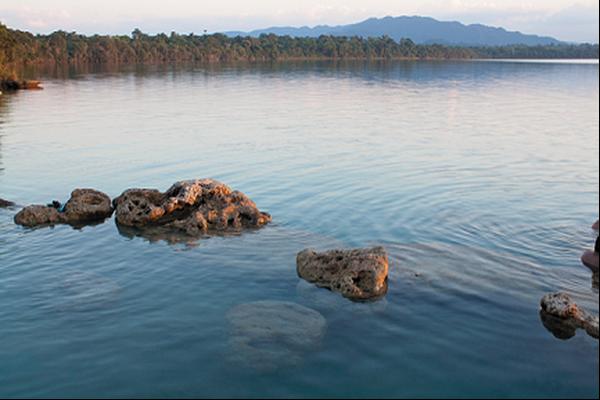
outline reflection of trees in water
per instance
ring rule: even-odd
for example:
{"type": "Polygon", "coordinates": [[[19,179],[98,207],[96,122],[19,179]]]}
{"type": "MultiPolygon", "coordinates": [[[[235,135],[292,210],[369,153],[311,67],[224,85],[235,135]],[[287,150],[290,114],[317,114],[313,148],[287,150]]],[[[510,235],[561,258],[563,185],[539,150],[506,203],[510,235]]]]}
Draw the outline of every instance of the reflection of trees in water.
{"type": "Polygon", "coordinates": [[[2,174],[4,170],[2,159],[2,147],[3,131],[3,127],[7,114],[8,104],[7,95],[3,94],[0,94],[0,174],[2,174]]]}

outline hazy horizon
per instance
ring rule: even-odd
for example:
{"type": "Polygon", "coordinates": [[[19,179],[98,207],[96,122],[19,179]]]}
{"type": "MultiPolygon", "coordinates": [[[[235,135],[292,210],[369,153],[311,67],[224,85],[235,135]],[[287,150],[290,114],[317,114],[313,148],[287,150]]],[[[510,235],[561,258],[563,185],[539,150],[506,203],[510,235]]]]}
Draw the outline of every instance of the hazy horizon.
{"type": "Polygon", "coordinates": [[[136,27],[147,33],[172,32],[189,33],[239,31],[248,31],[276,26],[289,26],[342,25],[359,22],[371,17],[380,18],[387,16],[416,15],[430,17],[444,21],[458,21],[465,24],[478,23],[541,36],[551,36],[559,40],[571,42],[598,42],[598,2],[585,0],[581,1],[555,0],[543,2],[510,0],[501,2],[477,0],[458,0],[441,3],[428,1],[422,2],[382,0],[375,0],[367,4],[354,0],[331,0],[325,3],[312,0],[305,1],[302,6],[281,3],[273,0],[255,1],[248,3],[237,0],[225,0],[217,3],[197,2],[182,0],[166,4],[156,1],[131,1],[123,4],[114,0],[81,4],[73,0],[57,0],[50,3],[37,0],[25,0],[15,4],[0,4],[0,21],[11,28],[25,30],[35,33],[48,33],[56,30],[75,31],[85,34],[128,34],[136,27]]]}

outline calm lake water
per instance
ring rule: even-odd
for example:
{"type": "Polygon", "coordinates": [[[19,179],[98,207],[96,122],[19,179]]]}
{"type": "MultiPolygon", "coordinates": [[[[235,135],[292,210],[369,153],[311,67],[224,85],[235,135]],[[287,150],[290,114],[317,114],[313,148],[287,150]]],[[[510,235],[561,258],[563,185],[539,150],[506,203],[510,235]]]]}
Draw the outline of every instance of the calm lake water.
{"type": "Polygon", "coordinates": [[[229,237],[212,237],[184,243],[120,232],[113,220],[79,229],[63,226],[31,230],[13,224],[14,209],[0,209],[0,397],[157,396],[265,397],[460,396],[599,397],[599,342],[580,331],[571,340],[558,340],[542,325],[538,302],[545,292],[566,291],[591,312],[598,314],[598,293],[589,270],[580,264],[578,256],[596,240],[590,226],[598,216],[599,182],[599,63],[477,62],[309,63],[248,66],[136,69],[117,72],[69,73],[45,77],[43,90],[0,95],[0,196],[23,205],[66,199],[74,187],[94,187],[114,197],[130,186],[164,188],[181,179],[212,177],[248,194],[260,208],[273,214],[273,223],[260,230],[229,237]],[[301,281],[295,273],[295,254],[302,249],[364,246],[384,244],[390,256],[389,290],[384,300],[357,304],[301,281]],[[251,354],[233,340],[230,309],[261,300],[293,302],[319,312],[328,323],[320,341],[298,350],[285,342],[262,344],[273,353],[251,354]]]}

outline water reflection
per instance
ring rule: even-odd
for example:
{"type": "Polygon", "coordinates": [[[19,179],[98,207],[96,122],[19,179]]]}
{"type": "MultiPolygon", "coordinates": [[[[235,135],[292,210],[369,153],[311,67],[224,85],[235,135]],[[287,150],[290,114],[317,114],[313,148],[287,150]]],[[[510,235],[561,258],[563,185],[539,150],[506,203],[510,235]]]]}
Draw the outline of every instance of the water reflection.
{"type": "Polygon", "coordinates": [[[7,96],[9,95],[4,94],[0,94],[0,175],[2,175],[4,170],[3,163],[3,126],[7,117],[8,113],[8,101],[7,96]]]}
{"type": "Polygon", "coordinates": [[[598,63],[575,63],[569,64],[549,62],[536,63],[525,66],[517,60],[512,61],[436,60],[429,61],[340,60],[336,61],[299,61],[277,62],[241,62],[206,64],[198,63],[163,64],[153,65],[81,65],[59,66],[30,66],[19,72],[25,77],[59,80],[88,79],[92,76],[96,79],[111,78],[125,73],[137,78],[148,77],[160,77],[166,80],[187,75],[191,72],[205,76],[234,75],[246,74],[267,76],[276,76],[283,73],[290,78],[314,76],[336,79],[359,79],[373,84],[397,81],[409,81],[415,84],[429,84],[434,83],[453,84],[457,82],[484,81],[500,84],[502,79],[539,79],[539,74],[548,74],[563,73],[567,70],[579,71],[583,68],[598,70],[598,63]]]}
{"type": "Polygon", "coordinates": [[[130,239],[141,238],[150,243],[154,243],[163,241],[171,245],[183,244],[190,248],[199,246],[199,241],[203,238],[207,238],[208,236],[195,237],[189,235],[184,232],[180,232],[175,230],[159,226],[155,227],[138,228],[134,227],[130,227],[115,223],[115,224],[120,235],[130,239]]]}
{"type": "Polygon", "coordinates": [[[557,338],[562,340],[566,340],[572,338],[576,333],[578,326],[573,320],[566,320],[555,316],[550,314],[543,310],[540,310],[539,314],[542,322],[545,328],[550,332],[557,338]]]}

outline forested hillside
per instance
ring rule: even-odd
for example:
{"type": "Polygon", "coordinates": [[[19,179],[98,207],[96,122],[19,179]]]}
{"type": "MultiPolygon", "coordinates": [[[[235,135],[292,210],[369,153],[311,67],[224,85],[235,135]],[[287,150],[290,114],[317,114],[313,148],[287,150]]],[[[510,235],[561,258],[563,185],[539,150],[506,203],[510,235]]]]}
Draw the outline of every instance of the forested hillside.
{"type": "Polygon", "coordinates": [[[228,37],[222,34],[200,35],[190,34],[184,35],[175,33],[148,35],[136,29],[130,36],[124,35],[116,36],[98,35],[88,36],[60,31],[47,35],[36,35],[26,32],[10,29],[0,23],[0,73],[5,75],[16,66],[36,64],[123,64],[146,63],[197,62],[255,61],[330,59],[461,59],[484,58],[598,58],[598,45],[560,45],[526,46],[474,47],[442,46],[438,44],[418,45],[408,39],[396,41],[386,36],[371,38],[328,36],[294,38],[289,36],[263,35],[259,37],[228,37]]]}

